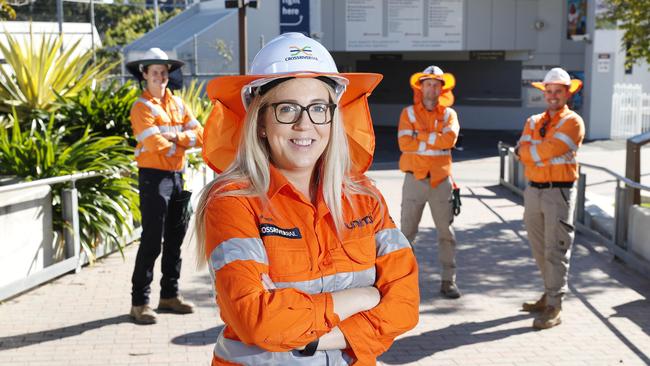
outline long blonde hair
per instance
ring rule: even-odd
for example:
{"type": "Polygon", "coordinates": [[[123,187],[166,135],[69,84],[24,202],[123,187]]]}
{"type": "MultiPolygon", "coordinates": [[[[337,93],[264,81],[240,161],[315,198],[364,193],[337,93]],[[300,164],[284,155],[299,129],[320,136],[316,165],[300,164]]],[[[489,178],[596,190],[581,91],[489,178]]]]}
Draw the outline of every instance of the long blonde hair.
{"type": "MultiPolygon", "coordinates": [[[[247,110],[239,147],[235,159],[229,168],[202,189],[195,216],[195,223],[197,266],[202,268],[207,262],[205,247],[206,232],[205,223],[205,214],[210,201],[222,196],[241,196],[258,197],[264,202],[268,201],[267,193],[270,182],[270,152],[268,146],[258,134],[261,107],[271,100],[275,94],[275,87],[264,94],[253,98],[247,110]],[[244,189],[227,189],[230,185],[244,183],[244,189]]],[[[337,232],[341,233],[344,227],[342,195],[348,197],[353,194],[361,194],[373,196],[380,201],[375,192],[352,178],[350,173],[352,165],[348,147],[348,140],[338,107],[334,112],[329,141],[316,168],[320,170],[319,178],[322,182],[324,200],[331,213],[337,232]]],[[[334,90],[324,81],[332,101],[337,99],[334,90]]]]}

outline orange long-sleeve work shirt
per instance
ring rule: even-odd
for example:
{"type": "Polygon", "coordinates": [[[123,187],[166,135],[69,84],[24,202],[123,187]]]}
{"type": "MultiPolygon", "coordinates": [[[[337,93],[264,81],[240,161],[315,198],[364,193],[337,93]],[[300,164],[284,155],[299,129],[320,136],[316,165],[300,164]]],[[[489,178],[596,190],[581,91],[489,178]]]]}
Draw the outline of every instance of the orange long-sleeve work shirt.
{"type": "Polygon", "coordinates": [[[419,293],[417,264],[409,243],[397,228],[388,214],[383,198],[376,189],[377,198],[366,195],[353,195],[343,201],[345,228],[339,240],[330,212],[320,194],[315,206],[295,189],[278,170],[271,166],[271,178],[267,205],[259,198],[236,196],[222,196],[209,201],[205,215],[206,235],[206,251],[213,270],[221,315],[226,325],[215,346],[213,365],[272,363],[286,365],[305,364],[305,358],[298,364],[292,350],[316,339],[338,326],[351,348],[346,350],[319,351],[309,359],[316,365],[335,364],[343,359],[352,361],[357,365],[374,365],[377,356],[386,351],[397,336],[414,327],[418,320],[419,293]],[[331,292],[374,285],[380,291],[381,301],[374,309],[359,313],[341,321],[334,312],[331,292]],[[260,280],[263,273],[268,273],[278,290],[267,291],[260,280]]]}
{"type": "Polygon", "coordinates": [[[131,110],[131,122],[134,135],[138,143],[135,149],[135,154],[138,167],[143,168],[151,168],[169,171],[179,171],[183,169],[185,150],[189,148],[202,146],[203,138],[203,128],[193,115],[191,110],[180,98],[176,96],[168,89],[163,98],[154,98],[149,91],[145,90],[140,97],[134,104],[131,110]],[[161,136],[165,132],[175,132],[177,136],[177,142],[172,142],[161,136]]]}
{"type": "Polygon", "coordinates": [[[578,177],[578,165],[576,159],[577,151],[583,140],[585,133],[584,123],[581,117],[565,105],[563,109],[557,113],[551,118],[548,111],[532,116],[527,120],[521,137],[518,144],[519,156],[525,168],[525,174],[528,180],[539,183],[556,182],[574,182],[578,177]]]}
{"type": "Polygon", "coordinates": [[[460,128],[456,112],[452,108],[438,105],[431,111],[427,110],[421,102],[417,104],[404,108],[401,114],[398,129],[398,138],[399,148],[402,153],[399,164],[400,170],[413,173],[416,179],[425,179],[428,175],[433,188],[451,175],[451,149],[455,146],[460,128]]]}

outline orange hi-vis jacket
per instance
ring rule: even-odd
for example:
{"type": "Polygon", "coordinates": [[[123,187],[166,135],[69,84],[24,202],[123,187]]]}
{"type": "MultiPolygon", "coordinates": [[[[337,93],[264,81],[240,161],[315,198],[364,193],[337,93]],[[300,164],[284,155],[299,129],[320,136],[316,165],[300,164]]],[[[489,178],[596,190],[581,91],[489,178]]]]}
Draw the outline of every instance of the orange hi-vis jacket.
{"type": "Polygon", "coordinates": [[[419,294],[417,262],[408,241],[397,228],[388,214],[383,197],[373,188],[381,200],[365,195],[352,195],[342,200],[346,226],[341,239],[337,236],[332,217],[320,191],[315,206],[295,189],[277,169],[271,166],[271,177],[267,204],[257,197],[223,196],[209,200],[205,215],[206,235],[206,252],[213,271],[220,314],[226,325],[215,345],[212,365],[348,365],[374,365],[377,357],[388,349],[396,337],[414,327],[418,321],[419,294]],[[331,292],[374,285],[381,294],[380,302],[374,309],[358,313],[342,321],[334,312],[331,292]],[[338,325],[351,349],[319,351],[309,358],[291,351],[324,335],[338,325]],[[267,291],[261,281],[261,274],[268,274],[278,290],[267,291]]]}
{"type": "Polygon", "coordinates": [[[427,110],[422,103],[417,103],[403,109],[400,118],[398,130],[398,139],[399,147],[402,153],[399,164],[400,170],[413,173],[416,179],[420,180],[429,176],[431,186],[434,187],[451,175],[451,149],[455,146],[460,128],[456,112],[450,107],[446,107],[439,104],[431,111],[427,110]]]}
{"type": "Polygon", "coordinates": [[[548,111],[529,117],[526,123],[521,137],[518,144],[519,148],[519,156],[525,168],[525,174],[528,180],[537,183],[560,182],[574,182],[578,177],[578,167],[576,159],[576,153],[582,142],[585,134],[584,122],[580,116],[565,105],[563,109],[557,113],[551,118],[548,111]],[[545,133],[540,133],[543,128],[545,133]]]}
{"type": "Polygon", "coordinates": [[[203,136],[203,129],[180,97],[174,96],[168,88],[163,99],[154,98],[149,91],[145,90],[140,97],[134,104],[131,110],[131,122],[134,135],[138,143],[135,149],[135,155],[138,167],[143,168],[151,168],[168,171],[179,171],[183,169],[185,150],[189,148],[202,146],[203,136]],[[165,132],[176,132],[178,140],[175,144],[160,135],[165,132]]]}

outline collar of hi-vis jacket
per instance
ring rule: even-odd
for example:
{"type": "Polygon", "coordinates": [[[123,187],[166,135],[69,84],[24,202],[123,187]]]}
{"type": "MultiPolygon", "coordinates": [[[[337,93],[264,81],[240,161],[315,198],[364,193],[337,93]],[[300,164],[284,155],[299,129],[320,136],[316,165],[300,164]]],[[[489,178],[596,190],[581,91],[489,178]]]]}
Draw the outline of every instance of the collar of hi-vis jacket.
{"type": "Polygon", "coordinates": [[[269,164],[270,172],[270,179],[269,188],[267,192],[267,195],[270,201],[278,194],[285,193],[292,196],[306,204],[315,208],[318,214],[318,217],[322,217],[329,213],[329,209],[325,203],[322,190],[322,183],[318,184],[316,204],[315,207],[310,200],[297,190],[287,179],[278,168],[271,164],[269,164]]]}
{"type": "Polygon", "coordinates": [[[437,104],[432,110],[428,110],[422,103],[414,104],[415,117],[416,123],[420,123],[425,125],[429,122],[433,123],[438,120],[440,126],[442,126],[445,121],[444,115],[447,107],[440,104],[437,104]]]}
{"type": "Polygon", "coordinates": [[[167,88],[163,97],[159,98],[154,97],[148,89],[144,90],[141,96],[141,98],[145,99],[154,104],[159,106],[168,116],[172,122],[181,123],[183,120],[177,105],[172,99],[173,95],[170,89],[167,88]]]}
{"type": "Polygon", "coordinates": [[[533,130],[539,131],[546,123],[547,130],[552,127],[555,127],[560,120],[573,112],[569,109],[568,105],[564,105],[564,107],[555,113],[555,114],[552,118],[549,110],[546,110],[537,121],[533,121],[535,122],[533,130]]]}

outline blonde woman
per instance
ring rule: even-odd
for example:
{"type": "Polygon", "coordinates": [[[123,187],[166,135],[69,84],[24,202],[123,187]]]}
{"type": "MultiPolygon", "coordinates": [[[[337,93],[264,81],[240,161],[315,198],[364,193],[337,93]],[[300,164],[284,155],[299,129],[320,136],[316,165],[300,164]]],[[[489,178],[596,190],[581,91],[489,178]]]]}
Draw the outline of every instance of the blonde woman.
{"type": "Polygon", "coordinates": [[[417,282],[417,265],[411,247],[389,216],[382,196],[363,174],[371,162],[374,140],[366,98],[382,77],[375,74],[339,74],[329,52],[317,42],[298,33],[286,33],[268,43],[258,54],[252,64],[252,75],[224,77],[213,80],[207,90],[216,107],[206,126],[204,160],[221,175],[204,190],[196,215],[199,257],[209,263],[214,276],[220,314],[226,326],[217,339],[212,365],[322,365],[375,364],[377,356],[386,351],[397,336],[414,327],[418,320],[419,292],[417,282]]]}

